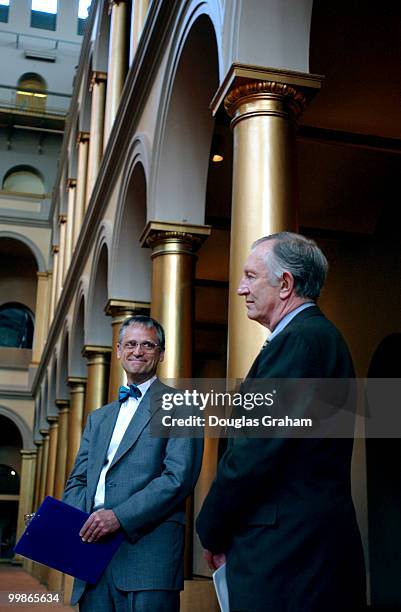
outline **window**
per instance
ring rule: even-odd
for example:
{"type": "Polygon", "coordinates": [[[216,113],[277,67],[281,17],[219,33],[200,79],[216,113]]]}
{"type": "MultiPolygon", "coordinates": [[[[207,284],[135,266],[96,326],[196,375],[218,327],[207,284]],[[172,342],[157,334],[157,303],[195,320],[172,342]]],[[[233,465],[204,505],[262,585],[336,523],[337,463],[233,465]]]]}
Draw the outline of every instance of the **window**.
{"type": "Polygon", "coordinates": [[[32,349],[34,325],[34,318],[30,309],[23,305],[15,302],[10,302],[0,306],[0,346],[6,347],[23,348],[32,349]]]}
{"type": "Polygon", "coordinates": [[[39,28],[54,31],[56,30],[57,10],[57,0],[32,0],[31,21],[31,27],[39,28]]]}
{"type": "Polygon", "coordinates": [[[4,191],[20,193],[26,193],[40,195],[44,195],[46,192],[43,177],[36,169],[30,166],[22,166],[16,166],[8,170],[3,179],[2,188],[4,191]]]}
{"type": "Polygon", "coordinates": [[[9,10],[9,0],[0,0],[0,22],[6,23],[8,22],[9,10]]]}
{"type": "Polygon", "coordinates": [[[46,89],[46,83],[40,75],[36,73],[26,73],[20,77],[17,85],[16,106],[21,110],[41,112],[45,111],[47,98],[46,89]]]}
{"type": "Polygon", "coordinates": [[[84,33],[88,15],[91,3],[91,0],[79,0],[78,13],[78,24],[77,31],[78,35],[83,35],[84,33]]]}

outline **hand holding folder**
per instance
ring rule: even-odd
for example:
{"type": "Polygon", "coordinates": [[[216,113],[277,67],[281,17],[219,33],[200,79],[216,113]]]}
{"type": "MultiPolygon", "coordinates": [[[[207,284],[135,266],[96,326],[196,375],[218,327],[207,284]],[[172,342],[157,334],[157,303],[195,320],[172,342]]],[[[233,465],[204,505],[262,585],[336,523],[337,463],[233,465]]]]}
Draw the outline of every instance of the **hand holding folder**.
{"type": "Polygon", "coordinates": [[[119,531],[96,542],[90,543],[82,541],[79,532],[89,516],[89,514],[60,501],[48,496],[43,502],[26,528],[14,550],[18,554],[93,584],[97,582],[124,538],[123,532],[119,531]]]}

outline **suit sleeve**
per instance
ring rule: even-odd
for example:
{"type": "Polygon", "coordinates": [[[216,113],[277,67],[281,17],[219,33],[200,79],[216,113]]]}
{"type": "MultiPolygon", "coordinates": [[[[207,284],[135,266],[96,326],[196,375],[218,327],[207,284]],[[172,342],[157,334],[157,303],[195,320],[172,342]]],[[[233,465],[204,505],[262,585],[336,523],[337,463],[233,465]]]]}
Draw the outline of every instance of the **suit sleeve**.
{"type": "Polygon", "coordinates": [[[63,501],[81,510],[86,511],[87,470],[89,445],[91,433],[91,415],[89,417],[82,436],[80,446],[73,469],[67,481],[62,500],[63,501]]]}
{"type": "Polygon", "coordinates": [[[112,508],[121,525],[131,542],[135,542],[143,535],[165,519],[192,492],[198,478],[201,466],[203,450],[203,440],[188,438],[169,438],[166,447],[163,470],[159,477],[153,479],[141,490],[134,493],[123,502],[112,508]]]}
{"type": "MultiPolygon", "coordinates": [[[[267,489],[272,486],[280,469],[280,465],[286,458],[294,440],[283,438],[236,438],[229,441],[228,447],[218,466],[216,477],[205,499],[196,523],[198,533],[203,547],[216,553],[228,551],[235,528],[241,524],[241,520],[257,503],[258,491],[262,490],[265,497],[267,489]]],[[[299,378],[311,376],[310,372],[315,372],[315,357],[301,335],[293,333],[280,338],[258,357],[258,366],[254,373],[255,378],[299,378]]]]}

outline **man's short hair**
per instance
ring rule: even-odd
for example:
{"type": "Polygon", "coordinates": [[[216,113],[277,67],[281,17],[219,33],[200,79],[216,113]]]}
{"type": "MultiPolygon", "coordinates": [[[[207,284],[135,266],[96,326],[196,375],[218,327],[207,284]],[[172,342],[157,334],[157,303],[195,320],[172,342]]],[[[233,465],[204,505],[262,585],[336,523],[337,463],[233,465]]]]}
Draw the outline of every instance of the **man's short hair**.
{"type": "Polygon", "coordinates": [[[280,232],[259,239],[252,244],[252,250],[267,241],[274,241],[272,250],[266,254],[265,258],[269,280],[275,287],[285,271],[291,273],[294,279],[294,287],[297,297],[309,298],[315,300],[319,297],[321,289],[325,281],[328,270],[328,263],[326,258],[314,241],[299,234],[288,232],[280,232]]]}
{"type": "Polygon", "coordinates": [[[157,321],[151,317],[144,315],[135,315],[125,320],[121,326],[119,333],[118,342],[121,346],[127,328],[133,325],[141,325],[149,329],[154,328],[156,332],[158,343],[160,350],[165,351],[165,333],[163,328],[161,324],[157,321]]]}

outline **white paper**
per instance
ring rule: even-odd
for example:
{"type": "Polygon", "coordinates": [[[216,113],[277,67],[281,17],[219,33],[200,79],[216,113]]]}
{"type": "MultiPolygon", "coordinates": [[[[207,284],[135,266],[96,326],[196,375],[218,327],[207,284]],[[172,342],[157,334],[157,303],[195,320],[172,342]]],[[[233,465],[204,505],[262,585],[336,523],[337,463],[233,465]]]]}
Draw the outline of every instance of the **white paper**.
{"type": "Polygon", "coordinates": [[[226,576],[226,562],[213,573],[213,580],[218,602],[220,606],[221,612],[230,612],[228,590],[226,576]]]}

